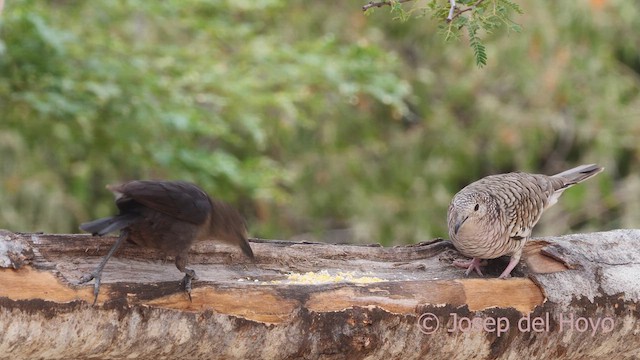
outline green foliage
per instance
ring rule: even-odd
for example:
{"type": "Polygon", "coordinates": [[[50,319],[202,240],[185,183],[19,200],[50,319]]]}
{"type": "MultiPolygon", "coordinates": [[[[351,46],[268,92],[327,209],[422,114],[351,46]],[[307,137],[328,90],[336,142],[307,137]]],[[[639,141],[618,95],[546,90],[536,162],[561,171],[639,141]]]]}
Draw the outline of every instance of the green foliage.
{"type": "Polygon", "coordinates": [[[318,119],[342,116],[363,118],[351,104],[356,99],[374,102],[402,111],[408,86],[392,74],[393,57],[375,47],[345,42],[329,34],[282,42],[281,34],[266,29],[286,29],[281,1],[257,4],[230,2],[217,4],[175,1],[159,3],[133,2],[106,2],[48,5],[35,1],[15,1],[7,10],[2,35],[5,53],[1,60],[3,120],[0,133],[17,142],[4,161],[27,164],[1,176],[10,186],[1,198],[24,205],[22,198],[33,196],[43,197],[54,189],[44,188],[36,193],[21,184],[50,177],[49,185],[63,194],[58,201],[25,208],[44,216],[19,220],[11,208],[12,220],[3,220],[7,227],[69,231],[80,221],[110,212],[104,184],[136,178],[178,178],[197,182],[221,198],[253,208],[252,201],[286,201],[295,174],[282,163],[288,160],[277,153],[305,150],[308,144],[294,140],[300,137],[312,138],[319,126],[318,119]],[[54,221],[62,208],[76,215],[54,221]],[[246,19],[238,25],[236,18],[246,19]]]}
{"type": "Polygon", "coordinates": [[[487,60],[486,50],[485,46],[481,42],[481,41],[478,37],[477,33],[479,29],[478,25],[475,23],[468,25],[469,42],[472,49],[473,49],[476,62],[476,66],[477,65],[481,67],[485,65],[487,60]]]}
{"type": "MultiPolygon", "coordinates": [[[[445,40],[459,39],[462,33],[466,29],[470,46],[473,51],[477,66],[481,67],[487,64],[486,48],[482,41],[481,32],[491,33],[500,30],[505,27],[507,31],[521,32],[521,27],[511,19],[512,13],[523,14],[522,8],[516,3],[506,0],[468,0],[456,1],[456,6],[452,10],[449,1],[438,1],[434,0],[409,4],[411,1],[404,2],[407,6],[396,0],[388,1],[394,20],[407,21],[413,17],[418,18],[428,13],[432,13],[432,19],[437,22],[445,40]]],[[[364,10],[369,13],[374,11],[374,7],[364,10]]]]}
{"type": "MultiPolygon", "coordinates": [[[[640,7],[633,2],[615,1],[602,8],[571,2],[543,1],[487,1],[447,23],[448,1],[428,2],[429,9],[404,9],[412,18],[430,14],[440,21],[394,21],[385,10],[365,15],[350,2],[331,4],[303,1],[138,1],[52,2],[17,0],[6,3],[0,29],[0,227],[18,231],[74,232],[80,222],[114,212],[112,198],[103,185],[136,178],[186,179],[196,182],[217,197],[233,202],[247,217],[254,236],[283,239],[301,233],[322,234],[331,229],[349,228],[354,241],[393,244],[421,241],[446,234],[445,214],[452,195],[467,183],[487,174],[516,170],[553,173],[578,164],[596,162],[606,166],[606,172],[568,192],[543,220],[536,234],[637,226],[640,218],[634,197],[640,196],[636,170],[640,159],[638,116],[640,109],[638,43],[630,40],[640,29],[640,7]],[[501,29],[519,30],[506,16],[520,10],[523,32],[513,37],[501,29]],[[443,37],[468,39],[474,51],[443,43],[443,37]],[[488,53],[492,58],[481,71],[473,64],[488,53]]],[[[395,12],[410,5],[395,3],[395,12]]],[[[464,9],[474,3],[458,2],[464,9]]]]}

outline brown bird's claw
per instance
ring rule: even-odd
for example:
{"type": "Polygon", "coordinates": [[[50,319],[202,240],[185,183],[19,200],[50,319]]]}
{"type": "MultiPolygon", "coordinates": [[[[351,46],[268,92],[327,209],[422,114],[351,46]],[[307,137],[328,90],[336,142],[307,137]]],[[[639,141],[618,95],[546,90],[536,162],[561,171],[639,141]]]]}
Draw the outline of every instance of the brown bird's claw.
{"type": "Polygon", "coordinates": [[[107,254],[102,260],[98,266],[94,271],[89,274],[82,276],[78,284],[83,284],[95,278],[94,289],[94,300],[92,305],[96,304],[100,286],[101,282],[101,276],[104,268],[106,264],[127,237],[129,232],[125,229],[123,229],[119,237],[107,254]]]}
{"type": "Polygon", "coordinates": [[[83,275],[80,279],[78,283],[81,284],[83,284],[95,278],[95,274],[91,273],[89,274],[83,275]]]}
{"type": "Polygon", "coordinates": [[[195,271],[190,269],[186,269],[184,278],[182,279],[180,284],[181,284],[182,289],[186,292],[189,298],[189,301],[192,302],[191,289],[192,291],[192,279],[196,278],[195,273],[195,271]]]}
{"type": "Polygon", "coordinates": [[[483,276],[484,276],[481,270],[481,264],[482,260],[479,258],[474,258],[470,261],[461,261],[457,260],[453,262],[453,265],[458,267],[465,268],[468,270],[465,272],[465,276],[469,276],[470,272],[471,273],[474,269],[478,275],[483,276]]]}
{"type": "Polygon", "coordinates": [[[96,304],[100,286],[101,282],[101,272],[92,272],[92,273],[84,275],[83,275],[79,281],[79,284],[83,284],[95,279],[94,288],[94,300],[92,304],[92,306],[96,304]]]}
{"type": "Polygon", "coordinates": [[[185,275],[181,282],[181,286],[182,288],[187,294],[190,302],[192,302],[191,290],[192,290],[191,282],[191,278],[189,275],[185,275]]]}

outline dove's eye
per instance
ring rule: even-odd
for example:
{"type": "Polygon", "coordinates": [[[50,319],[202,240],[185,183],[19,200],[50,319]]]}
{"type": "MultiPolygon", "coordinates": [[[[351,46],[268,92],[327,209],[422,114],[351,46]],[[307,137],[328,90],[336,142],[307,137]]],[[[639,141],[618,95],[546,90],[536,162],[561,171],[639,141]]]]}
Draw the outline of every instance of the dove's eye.
{"type": "Polygon", "coordinates": [[[474,211],[478,211],[479,209],[479,204],[476,204],[474,208],[474,211]]]}

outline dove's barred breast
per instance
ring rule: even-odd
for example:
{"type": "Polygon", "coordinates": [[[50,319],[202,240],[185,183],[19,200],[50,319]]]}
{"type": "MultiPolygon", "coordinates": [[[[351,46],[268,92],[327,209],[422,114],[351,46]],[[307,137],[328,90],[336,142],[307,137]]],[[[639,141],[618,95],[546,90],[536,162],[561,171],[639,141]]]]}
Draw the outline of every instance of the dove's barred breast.
{"type": "Polygon", "coordinates": [[[549,197],[554,193],[554,179],[545,175],[535,175],[524,173],[509,173],[504,174],[488,176],[469,185],[460,191],[456,196],[463,196],[470,192],[481,193],[487,202],[488,212],[485,217],[485,221],[474,228],[463,228],[456,236],[451,236],[455,246],[466,256],[490,259],[512,254],[522,249],[526,240],[530,235],[532,229],[541,217],[543,211],[547,206],[549,197]]]}

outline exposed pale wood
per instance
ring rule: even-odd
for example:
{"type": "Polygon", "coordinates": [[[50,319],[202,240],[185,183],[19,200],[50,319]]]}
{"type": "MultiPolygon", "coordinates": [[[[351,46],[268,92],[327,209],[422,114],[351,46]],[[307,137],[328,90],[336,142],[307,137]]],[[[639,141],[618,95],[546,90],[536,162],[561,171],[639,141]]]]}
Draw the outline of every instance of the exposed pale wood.
{"type": "Polygon", "coordinates": [[[534,240],[528,242],[523,252],[523,257],[531,272],[541,274],[560,272],[570,269],[569,265],[562,262],[562,260],[545,253],[543,249],[550,244],[548,241],[540,240],[534,240]]]}
{"type": "Polygon", "coordinates": [[[128,246],[119,251],[106,267],[97,306],[91,306],[93,283],[78,286],[77,280],[95,267],[116,238],[95,238],[85,235],[16,234],[0,230],[0,352],[19,358],[115,358],[133,355],[139,358],[338,358],[454,358],[481,359],[539,357],[587,358],[607,354],[622,359],[640,357],[637,342],[640,288],[640,230],[624,230],[609,232],[530,240],[515,278],[504,280],[495,279],[507,262],[503,260],[489,262],[487,278],[463,277],[463,270],[453,267],[450,262],[459,255],[446,240],[392,248],[262,240],[251,241],[257,259],[254,264],[234,249],[208,242],[195,245],[190,261],[197,274],[191,303],[177,285],[182,276],[171,260],[154,251],[128,246]],[[357,283],[287,284],[287,274],[323,270],[380,278],[383,282],[357,283]],[[507,318],[512,327],[505,333],[451,330],[457,318],[507,318]],[[615,327],[608,333],[568,329],[560,315],[615,319],[615,327]],[[549,318],[548,330],[542,333],[524,332],[516,326],[526,316],[549,318]],[[432,313],[441,321],[439,330],[427,336],[420,331],[424,313],[432,313]]]}

